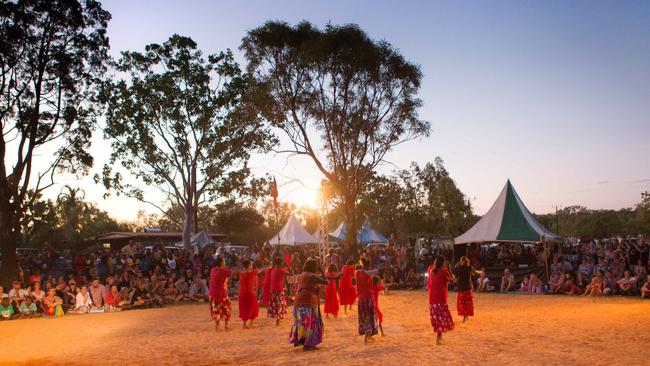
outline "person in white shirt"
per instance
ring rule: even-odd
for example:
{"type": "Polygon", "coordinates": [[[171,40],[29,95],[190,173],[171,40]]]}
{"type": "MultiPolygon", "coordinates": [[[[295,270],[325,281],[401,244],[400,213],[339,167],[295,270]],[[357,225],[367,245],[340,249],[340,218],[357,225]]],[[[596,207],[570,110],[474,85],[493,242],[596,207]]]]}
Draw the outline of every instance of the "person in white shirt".
{"type": "Polygon", "coordinates": [[[88,313],[92,305],[92,301],[89,293],[88,292],[87,286],[82,286],[80,292],[76,296],[75,306],[72,312],[81,314],[88,313]]]}

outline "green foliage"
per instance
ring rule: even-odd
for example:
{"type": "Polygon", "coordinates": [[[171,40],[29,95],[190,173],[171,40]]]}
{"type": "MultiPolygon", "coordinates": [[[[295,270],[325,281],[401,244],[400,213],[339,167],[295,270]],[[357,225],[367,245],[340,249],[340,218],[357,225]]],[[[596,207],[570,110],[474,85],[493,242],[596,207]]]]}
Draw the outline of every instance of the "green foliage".
{"type": "Polygon", "coordinates": [[[95,0],[22,0],[14,1],[0,0],[0,234],[0,242],[3,255],[2,279],[5,284],[14,278],[15,270],[15,246],[21,234],[24,213],[35,203],[29,200],[37,196],[41,191],[53,185],[56,172],[62,170],[84,174],[94,161],[88,150],[99,107],[96,101],[98,80],[103,76],[110,61],[106,28],[111,16],[95,0]],[[33,161],[34,156],[39,156],[39,166],[46,167],[36,172],[33,161]]]}
{"type": "Polygon", "coordinates": [[[361,198],[360,211],[365,213],[372,221],[374,226],[381,232],[399,237],[414,235],[458,236],[476,222],[476,217],[472,214],[471,205],[463,193],[458,189],[445,168],[441,159],[436,158],[434,163],[427,163],[422,169],[414,162],[410,169],[398,171],[392,176],[376,176],[368,183],[367,188],[361,198]]]}
{"type": "Polygon", "coordinates": [[[386,41],[374,41],[356,25],[333,26],[328,24],[322,31],[306,21],[292,27],[282,22],[269,22],[249,32],[243,39],[241,48],[249,61],[249,70],[256,83],[250,98],[257,111],[273,126],[285,132],[290,141],[290,148],[284,152],[309,156],[324,176],[339,193],[350,228],[348,242],[351,249],[356,247],[355,231],[358,199],[378,164],[382,162],[387,152],[400,143],[429,133],[430,124],[418,118],[417,112],[422,103],[417,96],[422,76],[418,66],[409,62],[386,41]]]}
{"type": "Polygon", "coordinates": [[[86,240],[103,233],[114,231],[130,231],[129,225],[117,221],[91,203],[86,201],[84,191],[66,185],[55,200],[43,200],[40,195],[32,199],[21,222],[22,232],[19,245],[29,247],[40,247],[47,243],[58,249],[72,249],[77,250],[85,248],[87,244],[86,240]]]}
{"type": "Polygon", "coordinates": [[[264,182],[252,178],[247,163],[252,151],[265,151],[276,142],[259,118],[244,107],[243,99],[249,84],[229,50],[205,57],[191,38],[174,35],[166,43],[147,45],[144,52],[123,52],[116,69],[129,75],[128,80],[107,81],[101,99],[107,103],[107,123],[104,133],[111,140],[112,152],[110,161],[105,167],[102,177],[95,177],[108,189],[154,204],[144,196],[143,186],[158,188],[167,200],[183,210],[184,240],[186,244],[197,209],[209,199],[213,201],[258,192],[264,182]],[[123,179],[120,171],[114,168],[117,163],[140,183],[132,183],[123,179]]]}
{"type": "Polygon", "coordinates": [[[626,208],[618,210],[591,210],[585,207],[579,206],[571,206],[558,210],[557,214],[546,214],[537,216],[541,223],[548,228],[557,232],[564,236],[573,237],[603,238],[619,236],[635,235],[640,234],[650,235],[650,223],[649,206],[643,201],[635,208],[626,208]]]}

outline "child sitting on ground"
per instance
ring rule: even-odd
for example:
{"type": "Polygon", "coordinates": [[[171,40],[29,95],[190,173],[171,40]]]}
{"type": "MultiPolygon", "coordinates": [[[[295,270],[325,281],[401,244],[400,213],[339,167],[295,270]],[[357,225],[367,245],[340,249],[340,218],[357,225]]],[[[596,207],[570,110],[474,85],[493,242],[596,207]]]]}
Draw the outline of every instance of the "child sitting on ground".
{"type": "Polygon", "coordinates": [[[0,320],[9,320],[14,319],[20,314],[14,314],[14,310],[9,300],[9,298],[7,294],[3,294],[1,295],[2,297],[0,303],[0,320]]]}
{"type": "Polygon", "coordinates": [[[584,293],[583,292],[583,296],[601,296],[602,294],[602,286],[600,280],[596,275],[592,279],[591,283],[587,286],[584,293]]]}
{"type": "Polygon", "coordinates": [[[523,293],[528,294],[530,291],[530,287],[529,276],[527,275],[525,276],[524,276],[523,280],[520,286],[520,292],[523,293]]]}
{"type": "Polygon", "coordinates": [[[36,305],[33,301],[32,297],[28,296],[19,307],[20,318],[30,318],[39,316],[41,314],[38,314],[36,305]]]}

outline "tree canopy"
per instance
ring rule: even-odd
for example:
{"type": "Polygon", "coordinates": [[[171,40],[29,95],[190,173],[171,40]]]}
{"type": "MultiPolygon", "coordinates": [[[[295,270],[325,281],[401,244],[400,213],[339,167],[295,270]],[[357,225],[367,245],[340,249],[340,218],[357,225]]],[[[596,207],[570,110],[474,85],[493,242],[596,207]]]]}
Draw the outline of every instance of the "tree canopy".
{"type": "Polygon", "coordinates": [[[28,207],[34,208],[32,201],[45,189],[52,186],[57,172],[64,170],[75,173],[85,173],[94,161],[88,150],[97,114],[96,94],[98,82],[105,72],[109,61],[106,28],[111,15],[95,0],[24,0],[14,1],[0,0],[0,136],[0,244],[3,257],[2,280],[5,284],[14,279],[16,270],[15,247],[21,233],[23,215],[28,207]]]}
{"type": "Polygon", "coordinates": [[[164,43],[147,45],[144,52],[123,52],[116,70],[128,74],[127,79],[107,81],[101,97],[107,105],[105,136],[111,141],[112,151],[111,158],[99,180],[109,189],[161,207],[145,196],[143,186],[160,189],[164,200],[182,208],[184,214],[183,243],[188,246],[198,208],[209,199],[213,201],[244,194],[253,194],[264,189],[264,182],[252,178],[247,164],[251,153],[255,151],[266,151],[275,141],[268,129],[255,114],[242,107],[242,101],[249,84],[229,50],[205,57],[191,38],[175,35],[164,43]],[[139,183],[123,179],[123,170],[136,178],[139,183]],[[122,171],[113,166],[120,163],[122,171]]]}
{"type": "Polygon", "coordinates": [[[290,140],[289,147],[280,151],[308,156],[341,196],[350,228],[347,240],[351,250],[357,249],[355,233],[358,199],[374,170],[384,159],[387,153],[401,142],[429,134],[430,124],[420,119],[417,112],[422,102],[417,96],[422,76],[418,66],[406,60],[398,51],[385,41],[374,41],[356,25],[330,26],[320,29],[305,21],[293,27],[283,22],[268,22],[262,26],[252,30],[244,37],[241,47],[249,62],[248,68],[256,83],[251,97],[259,113],[273,126],[283,131],[290,140]]]}

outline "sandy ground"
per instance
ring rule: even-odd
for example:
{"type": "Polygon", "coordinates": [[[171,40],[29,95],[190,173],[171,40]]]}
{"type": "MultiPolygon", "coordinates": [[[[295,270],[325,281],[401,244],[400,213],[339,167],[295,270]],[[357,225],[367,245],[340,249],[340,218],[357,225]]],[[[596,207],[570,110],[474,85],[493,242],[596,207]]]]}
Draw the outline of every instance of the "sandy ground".
{"type": "Polygon", "coordinates": [[[650,301],[626,298],[587,298],[575,297],[478,294],[475,299],[476,315],[468,324],[460,324],[455,312],[456,294],[451,292],[449,302],[457,324],[456,329],[446,335],[446,345],[436,347],[428,317],[426,292],[395,291],[379,299],[385,315],[384,327],[386,334],[364,345],[363,338],[356,335],[356,310],[337,319],[325,319],[325,337],[319,351],[305,353],[287,343],[291,320],[290,316],[277,328],[271,320],[259,319],[253,329],[243,330],[237,317],[236,302],[231,331],[215,333],[206,304],[189,305],[118,313],[70,316],[54,319],[32,319],[0,323],[0,364],[136,365],[141,364],[171,365],[180,364],[207,365],[228,364],[281,365],[346,365],[357,364],[392,365],[449,364],[530,365],[568,364],[593,365],[650,365],[650,301]]]}

